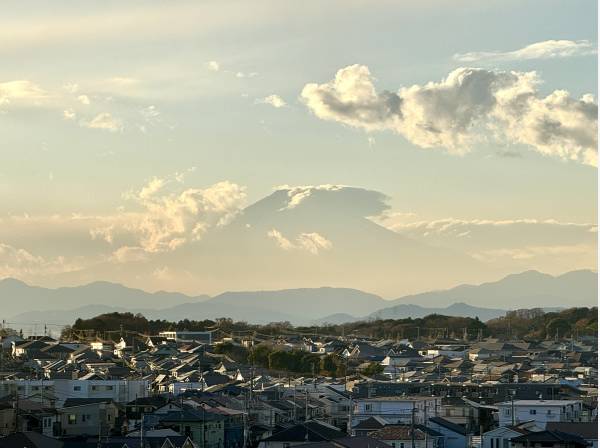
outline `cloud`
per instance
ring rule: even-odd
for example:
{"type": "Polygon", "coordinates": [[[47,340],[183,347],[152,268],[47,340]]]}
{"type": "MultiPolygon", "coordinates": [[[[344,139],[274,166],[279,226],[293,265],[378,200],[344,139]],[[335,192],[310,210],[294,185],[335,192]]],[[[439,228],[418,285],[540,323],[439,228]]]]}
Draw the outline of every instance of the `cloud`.
{"type": "Polygon", "coordinates": [[[291,250],[295,248],[294,244],[289,240],[282,235],[278,230],[272,228],[267,234],[268,237],[274,240],[279,247],[284,250],[291,250]]]}
{"type": "Polygon", "coordinates": [[[80,260],[68,260],[62,256],[48,259],[38,255],[35,255],[24,249],[0,242],[0,278],[13,277],[11,278],[28,279],[40,275],[53,275],[81,270],[83,267],[80,260]]]}
{"type": "Polygon", "coordinates": [[[80,124],[81,126],[93,129],[97,129],[106,130],[110,132],[118,132],[123,130],[123,125],[121,121],[108,112],[103,112],[95,116],[92,120],[88,121],[81,121],[80,124]]]}
{"type": "Polygon", "coordinates": [[[326,238],[318,233],[314,232],[310,233],[302,233],[298,236],[296,241],[298,246],[316,256],[320,251],[325,250],[329,250],[333,247],[331,241],[326,238]]]}
{"type": "Polygon", "coordinates": [[[48,97],[48,93],[38,85],[28,80],[12,80],[14,81],[2,82],[0,84],[0,105],[10,104],[13,101],[27,101],[36,103],[48,97]]]}
{"type": "Polygon", "coordinates": [[[243,72],[239,71],[235,73],[235,76],[238,78],[253,78],[257,76],[258,76],[258,72],[243,72]]]}
{"type": "Polygon", "coordinates": [[[321,191],[336,192],[348,187],[341,185],[337,185],[325,184],[321,185],[296,186],[292,187],[285,185],[277,187],[276,190],[286,190],[289,199],[284,209],[293,209],[316,192],[321,191]]]}
{"type": "Polygon", "coordinates": [[[265,104],[270,105],[276,108],[281,108],[286,106],[288,104],[281,97],[275,94],[273,94],[264,98],[256,100],[257,105],[258,104],[265,104]]]}
{"type": "Polygon", "coordinates": [[[171,269],[170,268],[166,266],[162,266],[155,269],[152,274],[153,277],[159,280],[164,281],[173,280],[174,276],[171,269]]]}
{"type": "Polygon", "coordinates": [[[368,132],[389,130],[401,135],[414,144],[423,148],[443,148],[454,155],[468,153],[474,144],[487,139],[505,144],[525,144],[540,153],[565,160],[572,160],[595,166],[597,158],[597,105],[591,95],[585,95],[579,99],[573,99],[567,91],[557,90],[544,97],[538,92],[539,78],[535,72],[495,71],[477,68],[457,68],[441,81],[401,88],[396,92],[384,91],[377,93],[369,68],[363,65],[352,65],[339,70],[332,81],[322,84],[311,83],[305,85],[301,93],[301,99],[318,118],[363,129],[368,132]]]}
{"type": "Polygon", "coordinates": [[[588,40],[580,40],[576,41],[568,40],[548,40],[534,43],[513,51],[503,52],[494,51],[482,52],[471,52],[460,54],[455,54],[454,59],[460,62],[491,61],[506,61],[521,60],[562,58],[596,54],[596,50],[592,42],[588,40]]]}
{"type": "Polygon", "coordinates": [[[113,252],[109,260],[118,263],[124,263],[144,261],[148,260],[148,253],[144,249],[140,247],[122,246],[113,252]]]}
{"type": "Polygon", "coordinates": [[[213,60],[206,63],[206,65],[207,69],[214,72],[218,72],[220,69],[220,64],[216,61],[213,60]]]}
{"type": "Polygon", "coordinates": [[[476,252],[471,255],[479,261],[491,263],[505,259],[518,260],[533,260],[537,258],[575,256],[579,257],[586,256],[593,257],[595,254],[595,247],[583,244],[578,244],[574,245],[542,246],[525,246],[521,248],[502,249],[498,249],[486,251],[476,252]]]}
{"type": "Polygon", "coordinates": [[[86,95],[79,95],[77,98],[80,103],[84,105],[90,105],[90,100],[88,96],[86,95]]]}
{"type": "Polygon", "coordinates": [[[122,255],[130,255],[131,247],[139,248],[148,253],[156,253],[172,251],[189,242],[200,240],[209,228],[224,225],[239,212],[244,203],[246,196],[245,188],[227,181],[220,182],[203,189],[195,188],[182,189],[177,187],[183,182],[183,173],[177,173],[169,178],[153,178],[144,186],[138,190],[128,192],[124,196],[137,210],[124,210],[120,214],[102,219],[102,223],[91,230],[90,235],[95,239],[100,239],[112,245],[121,247],[128,246],[122,255]]]}
{"type": "Polygon", "coordinates": [[[63,118],[66,120],[75,120],[76,118],[76,112],[72,109],[67,109],[63,111],[63,118]]]}
{"type": "Polygon", "coordinates": [[[317,255],[324,250],[330,250],[333,245],[328,239],[316,232],[308,233],[300,233],[296,238],[294,242],[291,241],[282,235],[282,233],[275,229],[273,229],[266,233],[268,237],[274,240],[279,248],[287,251],[296,250],[308,252],[313,255],[317,255]]]}
{"type": "Polygon", "coordinates": [[[597,244],[597,225],[592,223],[563,222],[552,219],[508,219],[504,220],[447,218],[434,220],[421,220],[413,213],[390,212],[370,218],[377,223],[406,237],[434,247],[450,249],[458,253],[464,253],[481,262],[493,265],[508,272],[518,269],[535,269],[545,272],[559,273],[575,269],[588,269],[596,266],[597,244]]]}

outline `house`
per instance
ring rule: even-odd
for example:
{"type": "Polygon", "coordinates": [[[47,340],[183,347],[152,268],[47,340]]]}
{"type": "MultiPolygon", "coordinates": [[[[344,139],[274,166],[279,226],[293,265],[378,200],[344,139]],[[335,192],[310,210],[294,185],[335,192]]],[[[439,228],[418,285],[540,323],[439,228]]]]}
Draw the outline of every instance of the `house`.
{"type": "Polygon", "coordinates": [[[373,416],[381,417],[389,423],[408,423],[423,424],[428,417],[436,416],[441,403],[441,397],[415,397],[393,396],[378,397],[366,398],[355,400],[352,422],[352,426],[356,425],[361,421],[373,416]]]}
{"type": "Polygon", "coordinates": [[[201,342],[207,344],[212,344],[212,331],[162,331],[164,332],[159,332],[159,336],[168,340],[173,340],[177,342],[190,342],[194,341],[201,342]]]}
{"type": "Polygon", "coordinates": [[[65,401],[63,408],[57,410],[60,417],[60,426],[56,430],[55,436],[99,435],[109,435],[115,428],[119,411],[117,407],[113,401],[109,399],[84,399],[70,398],[65,401]]]}
{"type": "Polygon", "coordinates": [[[577,435],[568,433],[564,433],[560,431],[554,431],[544,430],[546,431],[532,432],[512,439],[512,447],[517,448],[584,448],[588,446],[586,441],[581,437],[577,435]]]}
{"type": "Polygon", "coordinates": [[[175,431],[190,438],[195,443],[203,447],[218,448],[224,448],[224,416],[216,413],[209,412],[202,408],[198,410],[185,407],[184,409],[170,412],[160,418],[160,422],[164,427],[173,429],[175,431]]]}
{"type": "Polygon", "coordinates": [[[516,437],[535,431],[541,431],[541,428],[537,427],[534,422],[526,422],[513,426],[502,426],[487,432],[482,435],[482,448],[509,448],[511,445],[511,440],[516,437]]]}
{"type": "Polygon", "coordinates": [[[441,434],[444,439],[444,448],[464,448],[467,443],[467,433],[465,428],[441,417],[434,417],[429,419],[428,426],[431,429],[441,434]]]}
{"type": "Polygon", "coordinates": [[[584,439],[591,448],[598,448],[598,423],[596,422],[575,423],[563,422],[549,422],[546,427],[547,430],[552,431],[558,431],[563,433],[574,434],[584,439]]]}
{"type": "Polygon", "coordinates": [[[345,437],[346,433],[333,426],[317,420],[311,420],[294,425],[276,433],[260,441],[258,448],[287,448],[311,442],[325,442],[345,437]]]}
{"type": "Polygon", "coordinates": [[[22,341],[14,340],[12,343],[12,353],[13,357],[31,359],[42,354],[41,350],[52,345],[41,340],[28,340],[22,341]]]}
{"type": "Polygon", "coordinates": [[[548,422],[579,422],[583,419],[582,415],[583,405],[581,400],[516,400],[503,402],[497,404],[499,411],[499,426],[507,426],[526,421],[533,421],[544,430],[548,422]]]}
{"type": "Polygon", "coordinates": [[[399,425],[388,425],[370,434],[371,437],[386,443],[393,448],[434,448],[443,447],[443,435],[435,431],[423,426],[399,425]]]}
{"type": "Polygon", "coordinates": [[[385,427],[388,423],[386,420],[380,417],[374,416],[375,417],[370,417],[365,420],[360,421],[359,423],[352,427],[352,435],[357,436],[369,436],[373,433],[385,427]]]}
{"type": "Polygon", "coordinates": [[[11,344],[14,342],[16,343],[25,341],[22,337],[16,334],[11,334],[0,337],[1,344],[0,342],[0,349],[4,351],[9,351],[11,350],[13,345],[11,344]]]}

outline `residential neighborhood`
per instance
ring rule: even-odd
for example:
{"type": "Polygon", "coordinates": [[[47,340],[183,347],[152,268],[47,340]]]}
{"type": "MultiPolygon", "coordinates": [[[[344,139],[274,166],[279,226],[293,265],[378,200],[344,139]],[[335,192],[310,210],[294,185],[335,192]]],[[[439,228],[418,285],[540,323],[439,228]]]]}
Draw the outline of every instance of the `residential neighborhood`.
{"type": "Polygon", "coordinates": [[[0,379],[0,447],[162,447],[200,448],[279,447],[508,448],[553,446],[558,448],[597,447],[597,341],[591,337],[532,340],[455,336],[390,339],[355,335],[296,334],[293,329],[270,335],[254,331],[228,332],[218,327],[203,331],[161,331],[151,335],[122,329],[109,338],[69,329],[58,338],[47,335],[25,337],[12,329],[3,328],[0,379]]]}

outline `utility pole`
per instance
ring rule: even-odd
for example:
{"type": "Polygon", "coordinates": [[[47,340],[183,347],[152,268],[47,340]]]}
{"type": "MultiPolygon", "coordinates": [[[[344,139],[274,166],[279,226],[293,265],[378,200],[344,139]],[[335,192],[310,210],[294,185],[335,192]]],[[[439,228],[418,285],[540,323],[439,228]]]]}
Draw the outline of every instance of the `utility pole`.
{"type": "Polygon", "coordinates": [[[143,428],[144,420],[144,414],[142,411],[141,415],[140,424],[140,448],[143,448],[144,446],[143,438],[143,434],[144,426],[143,428]]]}
{"type": "Polygon", "coordinates": [[[348,410],[348,419],[347,432],[349,436],[351,436],[352,428],[352,419],[353,407],[352,392],[350,392],[348,398],[349,405],[348,410]]]}
{"type": "Polygon", "coordinates": [[[415,403],[413,400],[412,405],[413,405],[411,415],[411,448],[415,448],[415,435],[414,431],[415,421],[415,413],[416,409],[415,407],[415,403]]]}
{"type": "Polygon", "coordinates": [[[305,421],[308,421],[309,407],[308,389],[305,384],[305,421]]]}

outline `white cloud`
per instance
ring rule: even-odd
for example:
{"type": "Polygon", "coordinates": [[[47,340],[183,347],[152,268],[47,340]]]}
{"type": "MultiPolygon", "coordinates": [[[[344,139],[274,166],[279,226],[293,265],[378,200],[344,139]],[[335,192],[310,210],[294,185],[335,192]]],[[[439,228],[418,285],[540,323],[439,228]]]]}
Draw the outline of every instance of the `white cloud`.
{"type": "Polygon", "coordinates": [[[321,251],[332,249],[332,242],[318,233],[314,232],[310,233],[300,233],[293,242],[286,238],[282,233],[275,229],[271,229],[267,234],[267,236],[275,241],[278,247],[286,251],[295,250],[304,251],[317,256],[321,251]]]}
{"type": "Polygon", "coordinates": [[[88,96],[86,95],[79,95],[77,98],[80,103],[84,105],[90,105],[90,100],[88,96]]]}
{"type": "Polygon", "coordinates": [[[216,61],[213,60],[206,63],[206,65],[207,69],[214,72],[218,72],[220,69],[220,64],[216,61]]]}
{"type": "Polygon", "coordinates": [[[123,196],[131,202],[137,211],[124,211],[118,215],[103,219],[102,224],[93,229],[89,234],[95,239],[101,239],[113,245],[119,246],[138,247],[149,253],[165,252],[174,250],[188,242],[200,240],[209,228],[226,224],[242,207],[246,197],[245,188],[227,181],[220,182],[203,189],[194,188],[182,189],[176,187],[183,182],[182,174],[178,173],[168,178],[154,178],[139,190],[129,192],[123,196]]]}
{"type": "Polygon", "coordinates": [[[114,117],[111,113],[107,112],[103,112],[95,116],[92,120],[88,121],[81,121],[80,124],[85,127],[96,129],[106,130],[110,132],[117,132],[123,130],[123,124],[119,119],[114,117]]]}
{"type": "Polygon", "coordinates": [[[287,105],[287,104],[284,99],[280,97],[281,96],[275,94],[271,94],[264,98],[256,100],[257,103],[270,105],[276,108],[281,108],[287,105]]]}
{"type": "Polygon", "coordinates": [[[494,61],[503,61],[522,60],[562,58],[596,54],[596,50],[591,42],[587,40],[580,40],[576,41],[568,40],[547,40],[534,43],[513,51],[502,52],[496,51],[471,52],[454,55],[454,59],[461,62],[472,62],[485,60],[494,61]]]}
{"type": "Polygon", "coordinates": [[[15,247],[4,243],[0,243],[0,278],[11,277],[21,279],[26,279],[41,275],[53,275],[81,270],[82,268],[81,260],[67,260],[64,256],[59,256],[51,259],[47,259],[39,255],[35,255],[24,249],[15,247]]]}
{"type": "Polygon", "coordinates": [[[541,246],[525,246],[521,248],[497,249],[486,251],[476,252],[471,255],[479,261],[491,263],[500,261],[507,259],[519,261],[526,260],[532,260],[538,258],[559,257],[576,256],[580,258],[584,256],[594,257],[596,252],[595,247],[584,244],[575,244],[575,245],[541,246]]]}
{"type": "Polygon", "coordinates": [[[0,82],[0,105],[8,104],[15,100],[20,101],[27,101],[36,103],[48,97],[48,93],[36,84],[28,80],[12,80],[14,81],[0,82]]]}
{"type": "Polygon", "coordinates": [[[289,199],[286,206],[282,209],[293,209],[306,199],[310,197],[314,192],[321,191],[338,191],[347,187],[343,185],[338,185],[324,184],[322,185],[293,186],[295,187],[284,185],[276,187],[276,190],[286,190],[289,199]]]}
{"type": "Polygon", "coordinates": [[[376,92],[369,69],[362,65],[352,65],[339,70],[332,81],[322,84],[305,84],[300,97],[312,112],[319,118],[363,129],[367,132],[389,130],[401,135],[417,146],[425,148],[444,148],[452,154],[465,154],[477,142],[489,137],[503,143],[528,145],[538,152],[566,160],[573,160],[595,166],[597,157],[597,105],[590,94],[574,100],[566,91],[557,90],[544,97],[538,91],[539,80],[535,72],[494,71],[474,68],[457,68],[441,81],[401,88],[396,92],[376,92]]]}
{"type": "Polygon", "coordinates": [[[238,78],[253,78],[257,76],[258,76],[258,72],[247,72],[249,73],[239,71],[235,73],[235,76],[238,78]]]}
{"type": "Polygon", "coordinates": [[[148,253],[144,249],[140,247],[122,246],[113,252],[109,260],[118,263],[124,263],[144,261],[148,260],[148,253]]]}
{"type": "Polygon", "coordinates": [[[320,251],[325,250],[329,250],[333,247],[331,241],[326,238],[318,233],[314,232],[310,233],[301,233],[297,238],[297,242],[298,246],[316,256],[320,251]]]}
{"type": "Polygon", "coordinates": [[[76,118],[76,112],[72,109],[71,108],[63,111],[63,118],[66,120],[75,120],[76,118]]]}
{"type": "Polygon", "coordinates": [[[500,220],[482,219],[463,219],[449,218],[433,220],[423,220],[413,213],[390,212],[371,218],[375,222],[408,238],[430,246],[443,248],[466,254],[479,261],[489,264],[506,272],[527,269],[536,269],[542,272],[559,273],[576,269],[588,269],[596,266],[597,246],[597,225],[593,223],[562,222],[552,219],[529,219],[525,218],[500,220]]]}
{"type": "Polygon", "coordinates": [[[278,230],[272,228],[267,234],[268,237],[274,240],[279,247],[284,250],[291,250],[295,248],[294,244],[289,240],[282,235],[278,230]]]}

